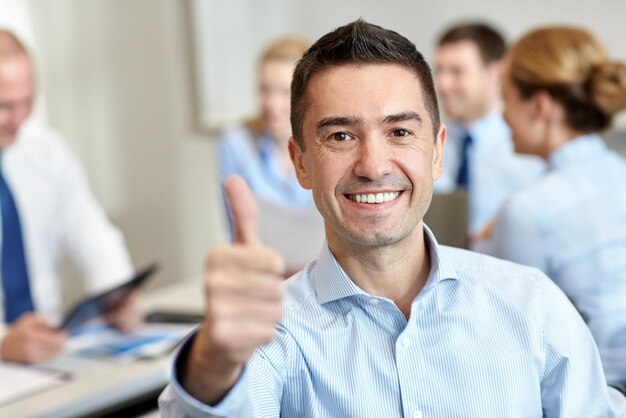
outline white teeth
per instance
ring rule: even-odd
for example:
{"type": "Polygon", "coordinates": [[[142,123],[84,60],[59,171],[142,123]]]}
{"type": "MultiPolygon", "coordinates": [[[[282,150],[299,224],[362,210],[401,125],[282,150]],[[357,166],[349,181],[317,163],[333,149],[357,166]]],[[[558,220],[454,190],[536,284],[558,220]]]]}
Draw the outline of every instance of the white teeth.
{"type": "Polygon", "coordinates": [[[400,192],[388,192],[384,193],[380,193],[372,194],[374,193],[365,194],[361,194],[349,195],[350,199],[359,203],[365,203],[372,204],[383,203],[388,202],[394,200],[399,196],[400,192]]]}

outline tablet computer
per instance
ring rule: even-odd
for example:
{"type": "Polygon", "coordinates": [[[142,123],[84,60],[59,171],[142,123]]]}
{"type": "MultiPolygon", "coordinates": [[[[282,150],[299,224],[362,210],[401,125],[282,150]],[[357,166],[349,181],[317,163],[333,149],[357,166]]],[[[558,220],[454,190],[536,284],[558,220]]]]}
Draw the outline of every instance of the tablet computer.
{"type": "Polygon", "coordinates": [[[81,325],[114,309],[135,289],[144,283],[158,268],[158,263],[153,263],[135,274],[130,280],[116,287],[99,294],[90,297],[82,301],[69,311],[62,323],[60,328],[71,332],[81,325]]]}

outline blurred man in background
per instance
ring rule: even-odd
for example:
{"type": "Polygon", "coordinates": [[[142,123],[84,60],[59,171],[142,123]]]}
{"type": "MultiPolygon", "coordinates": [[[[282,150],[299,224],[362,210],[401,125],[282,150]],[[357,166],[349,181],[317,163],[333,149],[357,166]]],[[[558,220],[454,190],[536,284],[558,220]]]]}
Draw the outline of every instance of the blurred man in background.
{"type": "Polygon", "coordinates": [[[544,164],[537,157],[521,156],[514,154],[510,131],[501,114],[501,60],[506,50],[505,42],[501,34],[491,27],[481,23],[468,23],[449,28],[438,40],[435,67],[435,80],[437,92],[445,115],[448,129],[448,140],[446,144],[444,169],[441,179],[435,183],[435,191],[439,193],[449,193],[459,190],[466,190],[468,199],[469,227],[470,239],[475,238],[491,221],[505,199],[513,192],[539,178],[544,169],[544,164]]]}
{"type": "MultiPolygon", "coordinates": [[[[89,293],[95,293],[115,286],[128,279],[132,273],[131,261],[121,234],[109,221],[89,189],[86,178],[79,163],[61,137],[47,127],[28,118],[33,109],[35,88],[33,63],[25,47],[12,33],[0,29],[0,192],[1,216],[0,323],[0,356],[3,360],[30,363],[45,361],[61,351],[67,338],[67,334],[54,328],[51,324],[59,323],[63,309],[61,268],[63,257],[67,254],[89,293]]],[[[110,317],[111,322],[122,329],[133,329],[142,321],[137,305],[137,294],[133,294],[110,317]]]]}

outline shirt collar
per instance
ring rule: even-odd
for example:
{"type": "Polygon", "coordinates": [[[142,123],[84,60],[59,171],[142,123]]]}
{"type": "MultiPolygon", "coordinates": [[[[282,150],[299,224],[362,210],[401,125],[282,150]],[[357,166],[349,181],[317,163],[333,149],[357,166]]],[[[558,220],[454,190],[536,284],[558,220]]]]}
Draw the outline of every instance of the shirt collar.
{"type": "Polygon", "coordinates": [[[548,164],[550,169],[563,168],[594,157],[595,155],[603,153],[607,147],[602,138],[596,134],[588,134],[576,138],[567,142],[551,153],[548,159],[548,164]]]}
{"type": "MultiPolygon", "coordinates": [[[[359,295],[370,297],[372,296],[360,288],[351,280],[335,258],[326,243],[314,268],[312,280],[317,296],[318,303],[323,304],[341,299],[359,295]]],[[[446,261],[436,240],[433,234],[427,226],[424,226],[425,238],[431,261],[431,270],[426,283],[420,294],[425,292],[436,286],[440,281],[450,279],[458,279],[458,275],[452,264],[446,261]]]]}

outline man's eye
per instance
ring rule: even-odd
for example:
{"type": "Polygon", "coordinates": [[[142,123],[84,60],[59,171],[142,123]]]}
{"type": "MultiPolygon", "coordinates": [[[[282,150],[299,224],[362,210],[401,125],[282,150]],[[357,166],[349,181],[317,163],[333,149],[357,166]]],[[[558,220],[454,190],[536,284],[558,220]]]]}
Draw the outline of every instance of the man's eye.
{"type": "Polygon", "coordinates": [[[410,135],[409,131],[408,131],[404,129],[395,129],[393,132],[393,136],[398,137],[405,137],[410,135]]]}
{"type": "Polygon", "coordinates": [[[338,142],[343,142],[348,140],[352,138],[351,137],[348,133],[344,132],[335,132],[337,133],[333,133],[330,137],[331,140],[338,142]]]}

